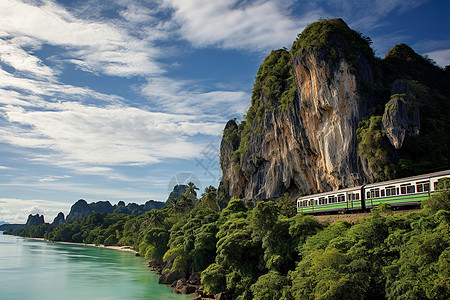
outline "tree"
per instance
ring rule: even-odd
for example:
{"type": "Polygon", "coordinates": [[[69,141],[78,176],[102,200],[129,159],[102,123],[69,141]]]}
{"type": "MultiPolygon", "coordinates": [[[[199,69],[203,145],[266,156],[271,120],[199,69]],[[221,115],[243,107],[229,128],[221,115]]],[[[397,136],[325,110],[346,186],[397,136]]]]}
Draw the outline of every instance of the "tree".
{"type": "Polygon", "coordinates": [[[196,185],[192,182],[187,183],[186,194],[193,200],[197,199],[197,194],[196,190],[199,190],[199,188],[195,186],[196,185]]]}
{"type": "Polygon", "coordinates": [[[288,279],[284,276],[279,273],[271,270],[268,274],[263,275],[258,278],[257,282],[252,285],[251,289],[254,299],[267,300],[278,299],[282,300],[293,299],[290,290],[290,283],[288,279]]]}
{"type": "Polygon", "coordinates": [[[210,185],[209,187],[205,188],[205,193],[202,194],[202,196],[201,203],[206,207],[215,210],[219,210],[219,206],[217,202],[217,189],[214,187],[210,185]]]}
{"type": "Polygon", "coordinates": [[[277,203],[279,204],[280,210],[280,215],[285,216],[283,217],[289,218],[294,217],[297,213],[296,201],[294,198],[290,197],[288,193],[285,193],[284,195],[278,198],[277,203]]]}

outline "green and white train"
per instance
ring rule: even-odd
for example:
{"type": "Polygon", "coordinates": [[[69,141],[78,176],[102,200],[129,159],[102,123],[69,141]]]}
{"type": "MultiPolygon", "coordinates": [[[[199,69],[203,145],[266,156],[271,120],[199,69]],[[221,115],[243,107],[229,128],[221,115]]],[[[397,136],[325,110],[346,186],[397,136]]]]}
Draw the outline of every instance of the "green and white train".
{"type": "Polygon", "coordinates": [[[450,170],[421,175],[405,178],[382,182],[354,187],[335,191],[299,197],[297,200],[297,211],[304,214],[323,213],[337,211],[353,211],[369,209],[383,203],[387,203],[393,206],[408,206],[417,205],[435,192],[438,181],[443,178],[450,177],[450,170]]]}

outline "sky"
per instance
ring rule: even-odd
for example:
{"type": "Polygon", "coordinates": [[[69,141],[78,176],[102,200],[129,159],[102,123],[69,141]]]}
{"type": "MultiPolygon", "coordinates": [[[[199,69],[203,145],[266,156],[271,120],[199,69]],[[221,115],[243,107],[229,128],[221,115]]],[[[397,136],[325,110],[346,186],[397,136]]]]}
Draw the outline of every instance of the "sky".
{"type": "Polygon", "coordinates": [[[81,198],[89,202],[107,200],[114,204],[119,201],[143,203],[151,199],[165,201],[174,185],[193,181],[202,191],[209,185],[218,186],[221,174],[218,161],[221,135],[226,122],[232,118],[242,119],[250,104],[251,92],[257,70],[269,51],[285,47],[289,49],[299,33],[309,24],[323,18],[343,18],[351,28],[371,37],[376,55],[382,57],[397,43],[407,43],[420,55],[427,55],[442,67],[450,64],[450,1],[444,0],[343,0],[282,0],[157,0],[153,1],[117,0],[59,0],[0,0],[0,221],[23,224],[30,213],[44,214],[46,222],[51,222],[60,210],[67,216],[72,204],[81,198]]]}

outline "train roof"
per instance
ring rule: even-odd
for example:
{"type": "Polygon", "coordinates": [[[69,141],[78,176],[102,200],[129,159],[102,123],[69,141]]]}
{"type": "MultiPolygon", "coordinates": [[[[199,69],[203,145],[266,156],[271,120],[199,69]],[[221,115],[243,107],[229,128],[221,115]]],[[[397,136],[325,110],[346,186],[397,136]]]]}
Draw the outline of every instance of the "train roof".
{"type": "Polygon", "coordinates": [[[446,175],[450,176],[450,170],[446,170],[444,171],[436,172],[408,177],[396,179],[394,180],[386,181],[375,183],[365,185],[366,188],[370,188],[380,186],[395,184],[412,181],[415,181],[423,179],[427,179],[433,177],[447,176],[446,175]]]}
{"type": "Polygon", "coordinates": [[[354,187],[353,187],[337,190],[315,194],[308,195],[302,196],[297,198],[297,200],[310,198],[315,197],[320,197],[327,196],[333,194],[339,194],[341,193],[348,192],[356,190],[360,190],[362,186],[356,186],[354,187]]]}

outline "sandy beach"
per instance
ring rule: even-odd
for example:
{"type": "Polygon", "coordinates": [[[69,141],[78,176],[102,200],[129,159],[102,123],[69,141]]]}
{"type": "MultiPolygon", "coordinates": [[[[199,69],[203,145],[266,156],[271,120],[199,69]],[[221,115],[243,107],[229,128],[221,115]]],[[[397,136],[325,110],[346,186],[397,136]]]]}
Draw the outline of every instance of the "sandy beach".
{"type": "Polygon", "coordinates": [[[135,253],[133,254],[139,253],[130,246],[107,246],[100,244],[92,244],[76,243],[72,242],[54,241],[49,241],[43,238],[27,238],[29,239],[43,241],[53,243],[65,244],[78,245],[82,245],[87,246],[104,248],[116,250],[121,251],[135,253]]]}

